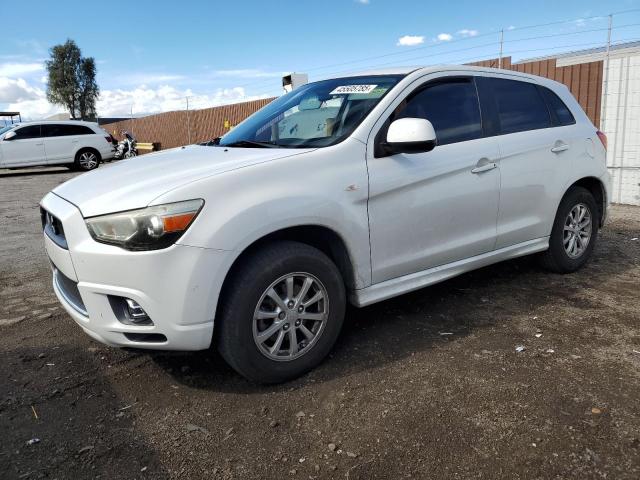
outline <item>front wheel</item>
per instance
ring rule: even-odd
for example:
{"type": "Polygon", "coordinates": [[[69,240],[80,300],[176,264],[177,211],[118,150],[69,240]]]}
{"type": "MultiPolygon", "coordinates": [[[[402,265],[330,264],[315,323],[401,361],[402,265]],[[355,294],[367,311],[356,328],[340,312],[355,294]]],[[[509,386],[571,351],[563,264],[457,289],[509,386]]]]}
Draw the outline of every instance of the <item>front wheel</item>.
{"type": "Polygon", "coordinates": [[[295,242],[285,241],[271,244],[247,256],[225,286],[218,316],[218,347],[225,360],[238,372],[250,380],[262,383],[278,383],[298,377],[318,365],[326,356],[334,345],[342,326],[345,309],[345,290],[343,280],[335,264],[322,252],[308,245],[295,242]]]}
{"type": "Polygon", "coordinates": [[[583,187],[573,187],[565,196],[561,202],[557,212],[549,242],[549,249],[540,255],[541,264],[547,269],[557,273],[570,273],[579,269],[587,262],[593,251],[597,238],[599,222],[598,207],[592,194],[583,187]]]}

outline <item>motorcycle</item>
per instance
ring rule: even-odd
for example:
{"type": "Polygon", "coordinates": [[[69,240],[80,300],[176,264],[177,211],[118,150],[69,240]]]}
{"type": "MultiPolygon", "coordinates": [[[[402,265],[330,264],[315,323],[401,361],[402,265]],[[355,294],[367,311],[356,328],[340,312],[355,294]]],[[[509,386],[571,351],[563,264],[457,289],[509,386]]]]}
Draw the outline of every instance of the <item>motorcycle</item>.
{"type": "Polygon", "coordinates": [[[138,155],[137,145],[137,141],[132,135],[127,132],[123,132],[123,140],[117,144],[114,159],[119,160],[125,158],[129,158],[134,157],[138,155]]]}

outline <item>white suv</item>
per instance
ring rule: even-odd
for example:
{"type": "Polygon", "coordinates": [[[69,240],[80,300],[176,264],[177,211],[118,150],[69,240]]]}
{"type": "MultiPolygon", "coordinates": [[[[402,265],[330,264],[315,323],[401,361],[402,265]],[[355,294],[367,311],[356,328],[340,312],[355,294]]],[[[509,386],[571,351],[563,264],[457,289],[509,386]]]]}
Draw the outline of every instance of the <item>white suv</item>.
{"type": "Polygon", "coordinates": [[[40,122],[25,122],[6,126],[0,130],[0,168],[12,168],[38,166],[67,165],[79,170],[87,171],[98,167],[101,161],[113,158],[114,154],[114,149],[111,136],[96,123],[77,121],[44,121],[40,122]]]}
{"type": "Polygon", "coordinates": [[[595,128],[565,86],[548,79],[507,71],[466,67],[431,68],[386,70],[310,83],[274,101],[209,146],[190,146],[131,160],[76,178],[58,187],[41,201],[45,245],[53,266],[53,286],[58,297],[74,320],[93,338],[113,346],[176,350],[200,350],[215,345],[232,367],[251,380],[276,383],[299,375],[317,365],[330,351],[341,329],[347,300],[357,306],[372,304],[495,262],[536,253],[548,270],[571,273],[583,266],[591,254],[608,208],[605,137],[595,128]]]}

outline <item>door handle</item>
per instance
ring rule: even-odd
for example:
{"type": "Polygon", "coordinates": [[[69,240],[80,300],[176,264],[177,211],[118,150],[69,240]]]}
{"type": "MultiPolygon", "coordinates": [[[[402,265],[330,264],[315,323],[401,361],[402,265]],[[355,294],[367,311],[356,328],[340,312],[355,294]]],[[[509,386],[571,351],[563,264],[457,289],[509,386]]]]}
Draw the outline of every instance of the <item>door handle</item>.
{"type": "Polygon", "coordinates": [[[484,158],[477,162],[476,167],[471,170],[471,173],[476,174],[481,173],[497,168],[497,164],[494,162],[488,161],[490,160],[486,158],[484,158]]]}
{"type": "Polygon", "coordinates": [[[568,150],[570,147],[569,145],[560,141],[557,141],[554,146],[554,147],[551,148],[551,152],[556,153],[557,153],[568,150]]]}
{"type": "Polygon", "coordinates": [[[42,146],[43,144],[43,142],[39,142],[41,143],[36,143],[33,145],[38,146],[42,146]]]}

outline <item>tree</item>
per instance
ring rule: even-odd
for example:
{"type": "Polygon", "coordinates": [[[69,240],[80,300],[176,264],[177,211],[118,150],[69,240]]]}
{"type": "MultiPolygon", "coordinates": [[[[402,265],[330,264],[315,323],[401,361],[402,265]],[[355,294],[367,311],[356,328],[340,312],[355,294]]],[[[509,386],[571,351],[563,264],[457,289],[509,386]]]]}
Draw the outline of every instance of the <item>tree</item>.
{"type": "Polygon", "coordinates": [[[77,119],[94,118],[96,114],[96,101],[99,94],[99,88],[95,80],[96,72],[95,60],[91,57],[83,58],[80,49],[73,40],[68,39],[64,44],[53,46],[50,51],[50,60],[46,61],[46,66],[48,74],[47,99],[52,103],[64,106],[69,111],[71,118],[77,119]]]}

